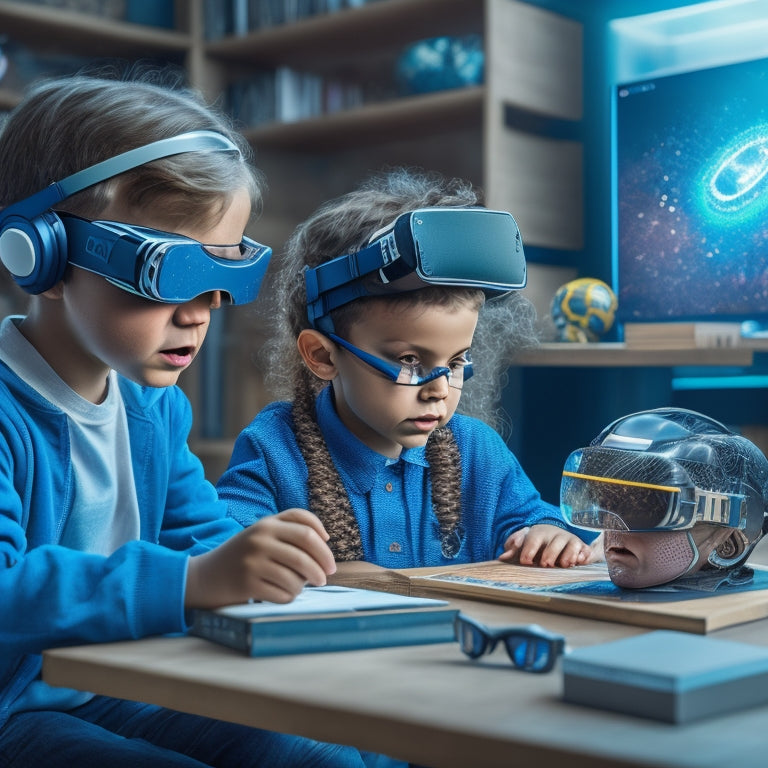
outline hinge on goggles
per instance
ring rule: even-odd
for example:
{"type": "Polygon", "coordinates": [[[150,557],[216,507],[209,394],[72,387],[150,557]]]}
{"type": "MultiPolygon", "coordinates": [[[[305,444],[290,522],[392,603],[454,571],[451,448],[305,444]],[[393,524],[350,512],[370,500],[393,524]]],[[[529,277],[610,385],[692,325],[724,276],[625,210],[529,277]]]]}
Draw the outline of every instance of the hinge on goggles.
{"type": "Polygon", "coordinates": [[[746,521],[746,497],[740,494],[728,494],[712,491],[697,489],[695,494],[696,512],[696,519],[700,522],[706,522],[736,528],[743,528],[746,521]]]}

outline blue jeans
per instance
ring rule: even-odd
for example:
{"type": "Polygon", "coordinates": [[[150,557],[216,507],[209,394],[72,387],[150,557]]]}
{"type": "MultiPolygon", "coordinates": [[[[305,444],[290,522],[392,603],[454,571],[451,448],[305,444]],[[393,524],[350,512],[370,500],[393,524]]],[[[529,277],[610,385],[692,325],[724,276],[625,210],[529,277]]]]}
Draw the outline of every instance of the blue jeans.
{"type": "Polygon", "coordinates": [[[106,768],[142,768],[146,767],[181,768],[248,768],[253,765],[268,768],[364,768],[366,764],[379,765],[380,756],[369,755],[365,761],[356,749],[248,727],[165,709],[157,706],[97,696],[86,704],[70,711],[29,711],[12,715],[0,732],[0,767],[5,768],[106,768]]]}

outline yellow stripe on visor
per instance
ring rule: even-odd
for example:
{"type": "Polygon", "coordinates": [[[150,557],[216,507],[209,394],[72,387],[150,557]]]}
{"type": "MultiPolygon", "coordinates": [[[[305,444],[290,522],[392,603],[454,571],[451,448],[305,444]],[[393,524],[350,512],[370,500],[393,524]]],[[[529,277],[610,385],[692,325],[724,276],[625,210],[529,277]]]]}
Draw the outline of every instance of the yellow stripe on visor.
{"type": "Polygon", "coordinates": [[[601,477],[568,471],[567,470],[562,473],[565,476],[621,485],[648,488],[656,490],[680,493],[681,489],[678,487],[672,486],[658,485],[649,483],[612,478],[601,477]]]}

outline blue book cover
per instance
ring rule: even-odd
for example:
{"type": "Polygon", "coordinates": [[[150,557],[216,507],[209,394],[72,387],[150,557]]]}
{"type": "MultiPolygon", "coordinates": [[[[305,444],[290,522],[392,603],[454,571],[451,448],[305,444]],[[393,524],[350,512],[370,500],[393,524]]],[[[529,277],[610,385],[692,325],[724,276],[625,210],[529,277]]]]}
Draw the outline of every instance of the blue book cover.
{"type": "Polygon", "coordinates": [[[443,600],[405,596],[385,592],[337,586],[307,587],[289,604],[257,602],[228,606],[215,610],[195,610],[191,634],[234,648],[252,656],[263,656],[336,651],[392,646],[448,642],[455,641],[453,623],[458,611],[443,600]]]}
{"type": "Polygon", "coordinates": [[[575,649],[563,659],[564,697],[566,701],[677,723],[684,722],[749,706],[768,703],[768,648],[745,643],[674,631],[659,630],[616,641],[575,649]]]}

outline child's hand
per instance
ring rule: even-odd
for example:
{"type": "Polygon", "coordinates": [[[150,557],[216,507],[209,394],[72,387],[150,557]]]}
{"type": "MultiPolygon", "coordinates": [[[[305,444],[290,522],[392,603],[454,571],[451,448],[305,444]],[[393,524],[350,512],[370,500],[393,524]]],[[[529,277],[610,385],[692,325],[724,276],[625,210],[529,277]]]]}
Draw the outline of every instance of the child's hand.
{"type": "Polygon", "coordinates": [[[307,583],[317,586],[326,584],[326,576],[335,572],[336,566],[332,553],[326,543],[328,536],[318,517],[303,509],[289,509],[278,514],[265,517],[209,552],[190,558],[188,569],[185,599],[185,608],[211,608],[229,604],[246,602],[251,599],[282,603],[290,602],[307,583]]]}
{"type": "Polygon", "coordinates": [[[537,565],[541,567],[568,567],[587,564],[602,559],[602,534],[590,546],[571,533],[554,525],[540,524],[523,528],[510,535],[505,544],[505,550],[498,559],[508,562],[516,562],[522,565],[537,565]]]}

